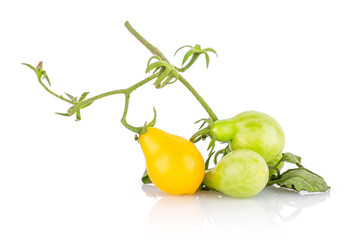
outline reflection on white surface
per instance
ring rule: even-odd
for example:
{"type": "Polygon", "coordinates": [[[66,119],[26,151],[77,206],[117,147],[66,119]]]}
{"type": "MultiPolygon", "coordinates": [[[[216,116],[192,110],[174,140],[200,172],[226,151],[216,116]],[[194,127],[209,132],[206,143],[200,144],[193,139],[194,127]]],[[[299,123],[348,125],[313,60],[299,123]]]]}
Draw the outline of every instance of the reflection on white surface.
{"type": "Polygon", "coordinates": [[[268,235],[270,231],[278,231],[278,225],[284,222],[289,222],[301,214],[303,208],[309,207],[326,200],[330,193],[301,195],[295,192],[284,190],[274,187],[267,187],[260,193],[252,198],[244,199],[237,199],[226,196],[220,193],[204,191],[199,192],[193,195],[189,195],[175,196],[164,193],[153,185],[143,185],[143,190],[147,196],[154,198],[159,198],[152,208],[148,217],[147,230],[150,235],[169,235],[167,234],[185,235],[222,234],[254,234],[254,231],[260,234],[259,229],[266,230],[268,235]],[[179,233],[179,228],[182,229],[179,233]]]}

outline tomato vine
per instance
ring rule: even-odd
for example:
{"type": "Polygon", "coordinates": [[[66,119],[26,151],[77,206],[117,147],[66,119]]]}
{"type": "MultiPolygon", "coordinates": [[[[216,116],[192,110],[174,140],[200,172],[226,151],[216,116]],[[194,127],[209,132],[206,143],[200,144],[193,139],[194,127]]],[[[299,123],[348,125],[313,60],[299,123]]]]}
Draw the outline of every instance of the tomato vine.
{"type": "MultiPolygon", "coordinates": [[[[173,66],[159,49],[150,43],[141,35],[126,21],[125,26],[132,35],[154,55],[147,62],[146,73],[152,72],[150,76],[127,88],[107,92],[88,98],[89,92],[83,92],[79,98],[65,92],[67,98],[52,91],[44,82],[45,79],[51,88],[50,79],[41,62],[35,67],[27,63],[23,63],[35,72],[42,87],[50,94],[72,105],[65,113],[56,113],[63,116],[76,116],[76,121],[81,120],[80,111],[89,106],[99,99],[113,95],[124,94],[125,98],[125,103],[121,120],[122,126],[143,137],[156,122],[156,111],[154,107],[154,117],[149,123],[145,122],[143,126],[136,127],[128,123],[126,119],[129,106],[131,93],[146,84],[154,80],[154,87],[161,88],[178,81],[185,86],[197,100],[208,114],[209,118],[203,118],[195,123],[202,122],[199,129],[186,144],[192,148],[193,144],[208,137],[211,139],[207,149],[209,153],[204,165],[206,171],[208,169],[210,160],[213,156],[214,165],[218,166],[217,158],[221,155],[228,162],[237,161],[237,166],[246,164],[247,154],[263,162],[262,167],[266,166],[266,174],[263,174],[259,186],[264,188],[264,180],[269,185],[277,184],[278,186],[299,191],[304,190],[312,192],[316,191],[326,192],[329,188],[324,180],[318,175],[304,168],[300,162],[301,158],[290,153],[281,153],[284,146],[284,136],[281,128],[275,120],[265,114],[257,112],[246,112],[238,115],[231,119],[220,120],[208,104],[184,77],[180,74],[190,68],[201,55],[205,56],[207,68],[210,61],[209,52],[217,56],[217,52],[211,48],[202,48],[198,44],[193,47],[189,45],[182,46],[176,51],[175,56],[181,49],[190,48],[184,55],[181,67],[173,66]],[[280,170],[285,162],[295,164],[298,168],[288,170],[281,174],[280,170]],[[228,146],[215,152],[215,142],[226,142],[228,146]],[[247,151],[252,151],[257,154],[250,153],[247,151]],[[275,149],[275,154],[270,152],[275,149]],[[244,130],[248,131],[247,135],[244,130]],[[261,126],[257,128],[253,126],[261,126]]],[[[214,171],[205,175],[205,180],[209,179],[209,186],[213,184],[214,179],[223,177],[221,173],[216,175],[216,166],[214,171]]],[[[143,183],[150,183],[146,170],[143,177],[143,183]]],[[[242,192],[233,196],[246,196],[242,192]]],[[[161,133],[171,140],[172,136],[161,133]]],[[[239,174],[246,167],[238,169],[239,174]]]]}

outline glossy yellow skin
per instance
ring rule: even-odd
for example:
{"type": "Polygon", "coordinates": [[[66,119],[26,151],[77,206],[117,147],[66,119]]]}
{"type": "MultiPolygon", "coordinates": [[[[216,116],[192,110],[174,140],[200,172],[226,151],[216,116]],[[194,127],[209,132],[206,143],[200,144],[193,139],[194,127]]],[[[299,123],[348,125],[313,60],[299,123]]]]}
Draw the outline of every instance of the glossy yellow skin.
{"type": "Polygon", "coordinates": [[[182,194],[192,194],[196,192],[200,185],[205,175],[205,169],[204,160],[201,154],[193,143],[181,137],[167,133],[156,128],[148,128],[148,131],[144,134],[140,134],[139,141],[145,157],[148,174],[152,182],[161,190],[169,194],[173,194],[177,195],[182,194]]]}

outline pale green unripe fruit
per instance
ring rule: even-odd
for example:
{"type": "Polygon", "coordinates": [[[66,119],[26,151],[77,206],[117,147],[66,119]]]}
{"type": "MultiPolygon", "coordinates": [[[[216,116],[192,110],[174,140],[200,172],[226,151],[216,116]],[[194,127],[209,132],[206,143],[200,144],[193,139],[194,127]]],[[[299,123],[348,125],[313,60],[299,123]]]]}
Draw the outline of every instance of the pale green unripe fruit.
{"type": "Polygon", "coordinates": [[[255,151],[263,157],[268,164],[280,155],[285,145],[285,137],[282,129],[279,123],[272,117],[264,113],[253,111],[248,111],[239,114],[231,119],[220,120],[213,123],[212,126],[211,131],[216,140],[223,142],[230,142],[230,146],[231,150],[244,149],[249,149],[255,151]]]}
{"type": "Polygon", "coordinates": [[[245,198],[253,196],[260,192],[267,184],[269,176],[269,170],[266,162],[259,154],[251,150],[242,149],[231,152],[219,161],[215,168],[206,172],[203,182],[207,187],[217,190],[229,196],[239,198],[245,198]]]}

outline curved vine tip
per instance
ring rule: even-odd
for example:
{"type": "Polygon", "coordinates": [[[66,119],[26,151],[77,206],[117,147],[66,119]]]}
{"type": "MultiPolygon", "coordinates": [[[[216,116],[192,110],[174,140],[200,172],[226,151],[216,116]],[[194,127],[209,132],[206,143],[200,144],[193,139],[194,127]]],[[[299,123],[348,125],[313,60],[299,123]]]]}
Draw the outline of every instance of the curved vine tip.
{"type": "Polygon", "coordinates": [[[182,67],[191,55],[192,57],[188,64],[184,67],[180,69],[177,69],[181,72],[183,72],[189,68],[197,59],[201,54],[204,54],[206,59],[206,65],[208,69],[210,58],[208,54],[208,52],[212,52],[217,56],[218,56],[216,51],[212,48],[209,48],[201,49],[201,46],[198,44],[197,43],[194,47],[187,45],[181,47],[175,52],[174,57],[177,53],[177,52],[186,47],[187,47],[191,48],[185,54],[182,63],[182,67]]]}

